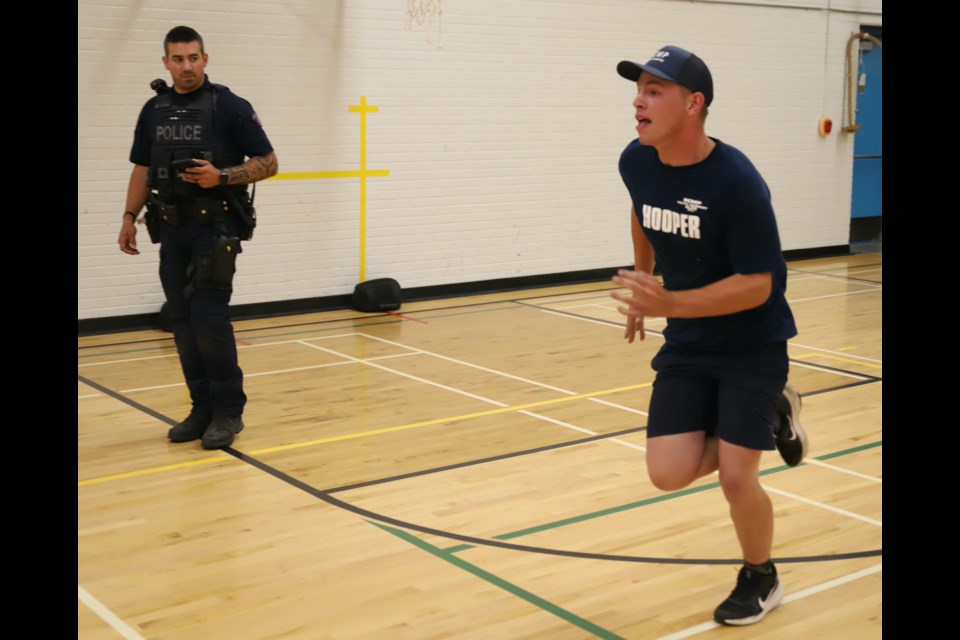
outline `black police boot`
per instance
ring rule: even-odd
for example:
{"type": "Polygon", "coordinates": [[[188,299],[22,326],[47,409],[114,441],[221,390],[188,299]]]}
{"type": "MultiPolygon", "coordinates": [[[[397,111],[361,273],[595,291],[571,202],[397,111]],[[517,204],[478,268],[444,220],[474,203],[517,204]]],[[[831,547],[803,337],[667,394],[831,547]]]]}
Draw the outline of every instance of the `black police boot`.
{"type": "Polygon", "coordinates": [[[211,421],[211,414],[198,411],[194,409],[187,418],[173,427],[168,432],[168,439],[174,442],[189,442],[202,437],[211,421]]]}
{"type": "Polygon", "coordinates": [[[235,435],[239,433],[243,430],[244,426],[241,416],[232,416],[215,415],[211,421],[202,438],[202,445],[204,449],[220,449],[229,446],[235,440],[235,435]]]}

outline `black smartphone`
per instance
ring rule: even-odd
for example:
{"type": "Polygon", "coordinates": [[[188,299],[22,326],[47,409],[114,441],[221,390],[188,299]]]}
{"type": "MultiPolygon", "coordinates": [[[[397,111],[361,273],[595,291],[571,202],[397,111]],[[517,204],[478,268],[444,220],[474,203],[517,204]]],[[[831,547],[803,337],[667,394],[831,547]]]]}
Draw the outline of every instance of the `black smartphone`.
{"type": "Polygon", "coordinates": [[[170,163],[178,172],[182,172],[186,169],[191,168],[197,166],[195,160],[191,158],[184,159],[174,160],[170,163]]]}

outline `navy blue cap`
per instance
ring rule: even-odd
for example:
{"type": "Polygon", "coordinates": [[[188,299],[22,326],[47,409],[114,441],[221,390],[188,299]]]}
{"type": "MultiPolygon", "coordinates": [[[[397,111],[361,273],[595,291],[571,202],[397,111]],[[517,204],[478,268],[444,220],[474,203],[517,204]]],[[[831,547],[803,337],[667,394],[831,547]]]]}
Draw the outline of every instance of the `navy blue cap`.
{"type": "Polygon", "coordinates": [[[646,64],[639,64],[628,61],[621,61],[617,66],[617,73],[626,79],[636,82],[643,70],[659,78],[680,84],[694,92],[702,92],[705,98],[705,103],[708,107],[713,99],[713,85],[711,73],[704,62],[695,54],[675,46],[665,46],[655,53],[646,64]]]}

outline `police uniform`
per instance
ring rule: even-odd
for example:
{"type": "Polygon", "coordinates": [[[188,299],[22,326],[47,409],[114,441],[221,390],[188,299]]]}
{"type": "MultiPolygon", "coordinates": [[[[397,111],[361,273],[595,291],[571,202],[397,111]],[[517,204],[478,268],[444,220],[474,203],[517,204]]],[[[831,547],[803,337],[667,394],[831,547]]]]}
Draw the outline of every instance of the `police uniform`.
{"type": "Polygon", "coordinates": [[[246,400],[229,311],[234,263],[216,263],[216,255],[232,252],[232,260],[241,249],[238,237],[241,225],[236,209],[238,196],[245,194],[246,186],[205,189],[181,180],[175,161],[201,157],[220,169],[243,164],[245,157],[264,156],[274,151],[250,103],[206,78],[202,87],[185,95],[168,88],[147,102],[141,111],[130,156],[131,163],[149,167],[148,183],[161,213],[156,231],[160,245],[160,277],[167,302],[167,310],[194,412],[203,415],[241,416],[246,400]]]}

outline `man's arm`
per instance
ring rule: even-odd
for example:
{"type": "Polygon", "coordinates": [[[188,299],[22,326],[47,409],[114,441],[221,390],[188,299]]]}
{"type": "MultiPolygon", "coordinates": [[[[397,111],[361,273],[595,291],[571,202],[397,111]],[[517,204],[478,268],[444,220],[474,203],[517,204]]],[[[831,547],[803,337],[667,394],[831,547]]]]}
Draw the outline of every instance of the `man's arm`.
{"type": "MultiPolygon", "coordinates": [[[[240,185],[254,183],[276,175],[278,171],[278,163],[276,153],[272,151],[265,155],[251,157],[241,165],[225,168],[229,176],[227,184],[234,185],[240,185]]],[[[197,184],[204,188],[213,188],[220,185],[220,168],[216,167],[209,162],[204,160],[195,159],[196,166],[187,169],[180,173],[185,181],[197,184]]]]}
{"type": "MultiPolygon", "coordinates": [[[[635,208],[631,206],[631,233],[634,251],[634,266],[636,271],[652,275],[655,262],[655,255],[652,247],[645,235],[641,227],[635,212],[635,208]]],[[[642,342],[645,338],[644,316],[628,315],[624,337],[629,343],[633,342],[638,331],[642,342]]]]}
{"type": "Polygon", "coordinates": [[[118,240],[120,251],[132,255],[138,255],[139,252],[136,247],[136,228],[135,223],[140,212],[147,202],[148,193],[147,178],[149,167],[135,164],[129,180],[125,212],[123,216],[122,226],[118,240]]]}
{"type": "Polygon", "coordinates": [[[622,270],[613,279],[614,283],[629,289],[632,295],[627,296],[614,292],[610,295],[628,306],[619,308],[620,312],[629,317],[641,317],[648,316],[678,318],[698,318],[728,315],[760,306],[769,298],[772,290],[772,273],[735,274],[701,288],[681,291],[668,291],[650,274],[622,270]]]}
{"type": "Polygon", "coordinates": [[[275,152],[271,152],[266,155],[253,157],[247,160],[243,165],[227,168],[227,172],[229,175],[228,184],[247,184],[257,182],[276,175],[278,171],[278,162],[275,152]]]}

